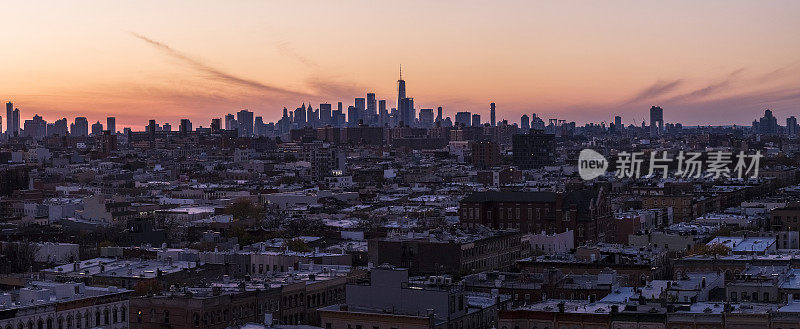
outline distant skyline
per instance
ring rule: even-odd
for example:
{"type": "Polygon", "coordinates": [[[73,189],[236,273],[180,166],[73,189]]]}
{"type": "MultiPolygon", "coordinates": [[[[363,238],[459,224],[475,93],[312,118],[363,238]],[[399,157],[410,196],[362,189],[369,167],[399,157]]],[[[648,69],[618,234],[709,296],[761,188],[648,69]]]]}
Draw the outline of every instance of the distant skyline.
{"type": "Polygon", "coordinates": [[[398,69],[401,63],[409,97],[414,97],[416,109],[442,107],[451,118],[459,111],[470,111],[489,121],[489,103],[497,103],[497,119],[518,122],[521,115],[535,113],[544,118],[558,118],[579,123],[610,121],[619,114],[625,124],[646,122],[651,104],[663,107],[665,122],[680,122],[686,125],[748,125],[769,107],[781,121],[790,116],[800,116],[800,24],[800,1],[612,1],[509,1],[498,3],[482,1],[390,2],[358,1],[269,2],[265,1],[99,1],[41,2],[11,1],[4,3],[4,17],[0,22],[0,39],[5,50],[0,51],[0,101],[12,101],[22,112],[22,122],[37,113],[50,123],[62,117],[86,116],[91,124],[115,115],[118,131],[129,126],[139,131],[151,118],[177,126],[180,118],[190,118],[196,126],[209,126],[211,118],[248,109],[268,122],[279,120],[284,106],[292,110],[303,102],[353,105],[353,99],[373,92],[391,108],[396,106],[398,69]]]}

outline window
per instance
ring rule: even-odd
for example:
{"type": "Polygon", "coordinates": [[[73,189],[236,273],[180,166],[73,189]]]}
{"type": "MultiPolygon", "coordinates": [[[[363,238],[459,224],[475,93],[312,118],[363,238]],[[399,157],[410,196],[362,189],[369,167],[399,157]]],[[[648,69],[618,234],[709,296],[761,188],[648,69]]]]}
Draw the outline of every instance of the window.
{"type": "Polygon", "coordinates": [[[325,329],[332,329],[332,324],[328,322],[326,322],[325,325],[325,329]]]}
{"type": "Polygon", "coordinates": [[[168,310],[164,310],[163,315],[164,316],[164,320],[163,322],[167,324],[170,323],[170,314],[168,310]]]}

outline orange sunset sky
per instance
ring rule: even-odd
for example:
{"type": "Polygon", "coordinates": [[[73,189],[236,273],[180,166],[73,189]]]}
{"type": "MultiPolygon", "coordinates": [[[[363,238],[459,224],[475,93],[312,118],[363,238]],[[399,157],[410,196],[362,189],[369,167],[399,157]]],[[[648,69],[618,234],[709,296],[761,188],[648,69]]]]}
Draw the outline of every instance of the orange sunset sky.
{"type": "Polygon", "coordinates": [[[416,108],[443,106],[447,117],[464,110],[481,114],[486,122],[489,102],[497,102],[498,118],[518,122],[521,114],[537,113],[544,118],[560,118],[579,123],[613,121],[613,115],[621,115],[625,124],[642,123],[651,104],[663,106],[665,121],[687,124],[748,124],[767,108],[773,109],[780,122],[800,111],[800,1],[255,1],[3,1],[0,29],[0,101],[13,101],[25,120],[38,113],[48,121],[85,115],[92,122],[116,115],[118,128],[130,126],[140,131],[149,119],[176,124],[180,118],[190,118],[196,126],[208,126],[210,119],[247,108],[271,122],[279,119],[283,106],[292,109],[301,104],[344,101],[345,107],[371,91],[395,107],[398,66],[402,63],[409,96],[414,97],[416,108]]]}

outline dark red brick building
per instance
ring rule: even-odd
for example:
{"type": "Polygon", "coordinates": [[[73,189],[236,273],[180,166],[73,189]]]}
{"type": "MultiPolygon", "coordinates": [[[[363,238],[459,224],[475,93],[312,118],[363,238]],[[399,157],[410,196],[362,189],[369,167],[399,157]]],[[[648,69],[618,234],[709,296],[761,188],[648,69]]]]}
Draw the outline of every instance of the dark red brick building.
{"type": "Polygon", "coordinates": [[[461,200],[459,213],[461,223],[468,227],[481,225],[496,229],[514,229],[524,232],[538,233],[544,231],[550,234],[574,230],[576,244],[601,241],[606,242],[613,241],[612,213],[609,204],[609,197],[602,188],[576,190],[564,193],[552,192],[500,192],[494,191],[474,193],[461,200]]]}

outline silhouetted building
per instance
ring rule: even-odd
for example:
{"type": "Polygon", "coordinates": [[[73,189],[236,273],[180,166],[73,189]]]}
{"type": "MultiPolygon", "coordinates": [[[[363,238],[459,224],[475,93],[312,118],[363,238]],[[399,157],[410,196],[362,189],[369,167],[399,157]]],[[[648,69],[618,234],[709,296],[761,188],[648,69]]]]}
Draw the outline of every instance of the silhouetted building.
{"type": "Polygon", "coordinates": [[[107,117],[107,119],[106,130],[110,131],[112,134],[116,134],[117,130],[116,129],[116,121],[115,117],[107,117]]]}
{"type": "Polygon", "coordinates": [[[333,116],[331,104],[327,103],[323,103],[319,105],[320,121],[321,126],[330,125],[332,124],[332,118],[333,116]]]}
{"type": "Polygon", "coordinates": [[[529,117],[525,114],[523,114],[520,119],[520,126],[523,131],[524,132],[528,132],[529,129],[530,131],[530,121],[529,117]]]}
{"type": "Polygon", "coordinates": [[[83,137],[88,136],[89,132],[89,126],[87,118],[83,117],[76,117],[73,124],[70,127],[70,133],[72,136],[83,137]]]}
{"type": "Polygon", "coordinates": [[[481,141],[472,143],[471,150],[471,154],[472,164],[477,167],[483,169],[496,166],[500,164],[500,153],[499,146],[496,142],[490,141],[481,141]]]}
{"type": "Polygon", "coordinates": [[[237,112],[237,120],[239,128],[239,135],[245,137],[252,137],[254,129],[254,117],[253,113],[245,109],[237,112]]]}
{"type": "Polygon", "coordinates": [[[420,109],[419,116],[419,123],[420,127],[425,128],[429,128],[433,126],[434,120],[434,116],[433,109],[420,109]]]}
{"type": "Polygon", "coordinates": [[[98,136],[102,134],[103,128],[103,124],[98,121],[94,124],[92,124],[91,129],[91,135],[94,136],[98,136]]]}
{"type": "Polygon", "coordinates": [[[656,106],[652,106],[650,110],[650,135],[654,137],[662,135],[664,131],[663,108],[656,106]]]}
{"type": "Polygon", "coordinates": [[[472,114],[472,126],[477,127],[481,126],[481,118],[479,114],[472,114]]]}
{"type": "Polygon", "coordinates": [[[493,102],[491,103],[490,104],[490,125],[492,126],[496,126],[496,114],[495,103],[493,102]]]}
{"type": "Polygon", "coordinates": [[[553,164],[555,156],[555,135],[551,134],[547,134],[533,129],[530,133],[513,135],[512,140],[513,164],[522,169],[534,169],[553,164]]]}
{"type": "Polygon", "coordinates": [[[471,113],[469,112],[457,112],[455,116],[455,124],[457,125],[470,126],[471,124],[471,113]]]}

